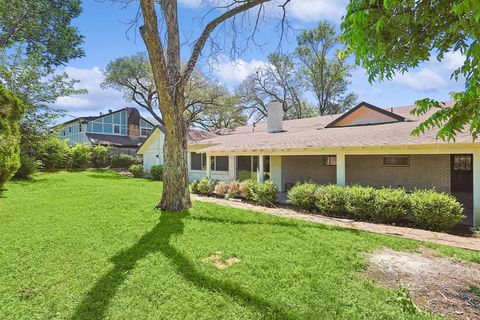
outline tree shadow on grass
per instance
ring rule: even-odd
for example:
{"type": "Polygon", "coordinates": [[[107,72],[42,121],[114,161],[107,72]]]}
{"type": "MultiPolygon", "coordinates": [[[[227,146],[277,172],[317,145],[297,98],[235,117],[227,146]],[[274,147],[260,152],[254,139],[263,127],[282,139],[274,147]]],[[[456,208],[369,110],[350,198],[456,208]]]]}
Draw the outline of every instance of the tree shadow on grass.
{"type": "Polygon", "coordinates": [[[111,259],[114,264],[113,268],[99,280],[95,284],[89,291],[71,318],[76,320],[81,319],[98,320],[104,318],[107,310],[118,289],[126,279],[130,271],[134,269],[138,261],[150,254],[160,252],[167,258],[178,274],[193,285],[200,289],[227,295],[245,307],[252,307],[262,313],[265,317],[281,319],[293,319],[292,316],[264,299],[248,292],[237,284],[221,279],[210,277],[198,271],[193,263],[170,243],[173,236],[184,234],[184,219],[189,216],[188,212],[174,213],[162,212],[159,223],[149,232],[142,237],[138,242],[128,249],[120,252],[111,259]]]}

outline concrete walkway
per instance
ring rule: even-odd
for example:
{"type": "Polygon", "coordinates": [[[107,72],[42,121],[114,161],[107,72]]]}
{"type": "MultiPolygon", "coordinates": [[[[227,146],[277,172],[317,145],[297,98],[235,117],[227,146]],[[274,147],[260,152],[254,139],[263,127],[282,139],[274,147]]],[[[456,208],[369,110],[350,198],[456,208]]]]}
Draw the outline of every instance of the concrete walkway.
{"type": "Polygon", "coordinates": [[[334,218],[315,214],[308,214],[285,208],[269,208],[255,205],[235,200],[229,200],[210,197],[205,197],[192,194],[192,200],[208,202],[232,207],[260,212],[278,216],[300,219],[317,223],[354,229],[376,233],[397,236],[415,240],[424,241],[461,248],[480,251],[480,238],[465,237],[411,228],[357,221],[348,219],[334,218]]]}

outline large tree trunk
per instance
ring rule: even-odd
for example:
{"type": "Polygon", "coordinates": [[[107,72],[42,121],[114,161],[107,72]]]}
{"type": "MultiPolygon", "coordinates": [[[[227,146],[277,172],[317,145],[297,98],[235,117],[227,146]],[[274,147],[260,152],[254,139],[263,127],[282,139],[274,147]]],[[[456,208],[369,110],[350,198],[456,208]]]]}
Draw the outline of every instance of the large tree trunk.
{"type": "MultiPolygon", "coordinates": [[[[191,207],[191,201],[188,187],[189,183],[188,179],[187,156],[187,132],[188,128],[182,114],[178,114],[174,117],[164,116],[165,128],[164,159],[163,190],[161,201],[157,207],[167,211],[179,211],[187,209],[191,207]]],[[[183,99],[178,100],[183,101],[183,99]]]]}

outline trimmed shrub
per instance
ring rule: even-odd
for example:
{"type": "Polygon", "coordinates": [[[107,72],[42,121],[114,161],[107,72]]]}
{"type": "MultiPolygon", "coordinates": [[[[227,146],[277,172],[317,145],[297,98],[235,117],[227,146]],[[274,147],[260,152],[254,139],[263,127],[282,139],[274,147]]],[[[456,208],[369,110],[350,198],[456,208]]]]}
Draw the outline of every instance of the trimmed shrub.
{"type": "Polygon", "coordinates": [[[215,185],[214,192],[217,196],[224,197],[227,195],[228,189],[228,184],[227,184],[224,182],[219,182],[219,183],[215,185]]]}
{"type": "Polygon", "coordinates": [[[461,204],[452,196],[442,193],[438,193],[433,190],[417,190],[410,195],[411,214],[415,226],[431,230],[440,231],[448,230],[464,219],[466,217],[461,213],[463,212],[461,204]]]}
{"type": "Polygon", "coordinates": [[[212,195],[214,191],[216,183],[215,181],[208,178],[203,178],[199,180],[196,187],[198,192],[198,194],[205,195],[212,195]]]}
{"type": "Polygon", "coordinates": [[[136,164],[132,164],[128,169],[131,174],[136,178],[142,178],[144,177],[144,173],[143,168],[141,165],[136,164]]]}
{"type": "Polygon", "coordinates": [[[314,211],[316,208],[316,199],[317,191],[319,187],[317,184],[310,182],[301,184],[297,184],[288,191],[288,198],[291,203],[309,211],[314,211]]]}
{"type": "Polygon", "coordinates": [[[160,181],[163,179],[163,169],[164,169],[162,165],[155,165],[151,167],[150,172],[151,177],[153,180],[160,181]]]}
{"type": "Polygon", "coordinates": [[[396,188],[383,188],[375,191],[374,195],[372,220],[379,222],[393,222],[405,219],[409,209],[409,201],[408,196],[404,189],[396,188]]]}
{"type": "Polygon", "coordinates": [[[39,167],[40,167],[40,161],[37,161],[33,158],[27,155],[22,154],[20,159],[21,163],[20,167],[17,171],[14,176],[14,178],[19,179],[26,179],[30,177],[37,172],[39,167]]]}
{"type": "Polygon", "coordinates": [[[0,190],[9,179],[10,179],[20,166],[20,137],[19,122],[23,114],[25,106],[23,102],[18,97],[8,90],[1,86],[0,87],[0,190]]]}
{"type": "Polygon", "coordinates": [[[322,186],[318,186],[315,197],[315,204],[316,210],[320,213],[327,215],[334,215],[332,216],[344,215],[346,212],[345,203],[346,205],[346,188],[342,186],[336,185],[326,185],[322,186]]]}
{"type": "Polygon", "coordinates": [[[227,193],[229,197],[237,197],[241,195],[240,188],[240,182],[235,180],[236,181],[231,181],[228,185],[227,193]]]}
{"type": "Polygon", "coordinates": [[[257,183],[255,188],[253,192],[253,200],[259,204],[262,205],[266,206],[270,206],[274,204],[276,200],[276,197],[278,192],[278,188],[276,184],[271,180],[267,180],[267,181],[261,183],[257,183]]]}
{"type": "Polygon", "coordinates": [[[71,155],[70,160],[71,162],[70,167],[72,168],[79,169],[83,169],[89,167],[90,161],[92,156],[91,149],[89,146],[81,144],[74,145],[76,146],[71,147],[70,153],[71,155]]]}
{"type": "Polygon", "coordinates": [[[367,220],[372,218],[374,213],[373,203],[375,195],[375,189],[371,187],[352,186],[345,188],[345,208],[347,213],[352,216],[360,219],[367,220]]]}
{"type": "Polygon", "coordinates": [[[42,163],[44,169],[63,169],[67,168],[70,162],[71,156],[71,150],[66,141],[55,138],[47,139],[40,147],[39,154],[39,159],[42,163]]]}
{"type": "Polygon", "coordinates": [[[91,147],[91,162],[93,167],[96,168],[103,168],[109,166],[110,163],[109,148],[104,146],[98,145],[94,145],[96,146],[91,147]]]}
{"type": "Polygon", "coordinates": [[[135,158],[127,154],[113,154],[111,157],[111,166],[114,168],[128,168],[132,165],[134,164],[138,164],[135,159],[135,158]]]}
{"type": "Polygon", "coordinates": [[[240,192],[241,196],[248,200],[254,201],[254,194],[258,183],[256,181],[252,180],[245,180],[241,182],[240,183],[240,192]]]}
{"type": "Polygon", "coordinates": [[[191,192],[195,194],[196,194],[200,193],[198,191],[198,182],[199,182],[198,180],[194,180],[191,185],[191,192]]]}

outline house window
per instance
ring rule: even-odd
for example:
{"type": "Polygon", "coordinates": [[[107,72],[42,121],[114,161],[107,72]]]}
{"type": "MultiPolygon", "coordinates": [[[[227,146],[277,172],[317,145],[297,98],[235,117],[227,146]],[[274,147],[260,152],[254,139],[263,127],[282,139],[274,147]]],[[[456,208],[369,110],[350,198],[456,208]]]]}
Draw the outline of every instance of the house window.
{"type": "Polygon", "coordinates": [[[472,169],[472,159],[471,155],[454,155],[453,164],[453,170],[458,171],[471,171],[472,169]]]}
{"type": "Polygon", "coordinates": [[[328,155],[323,157],[323,165],[326,166],[336,166],[336,156],[332,156],[328,155]]]}
{"type": "Polygon", "coordinates": [[[211,159],[211,170],[214,171],[228,171],[229,169],[229,165],[228,156],[213,156],[211,159]]]}
{"type": "Polygon", "coordinates": [[[388,167],[399,167],[397,166],[404,167],[409,166],[409,156],[384,156],[383,159],[383,166],[388,167]]]}
{"type": "Polygon", "coordinates": [[[113,128],[114,134],[120,134],[120,126],[118,125],[114,125],[113,128]]]}
{"type": "Polygon", "coordinates": [[[82,125],[83,124],[79,123],[79,132],[82,132],[82,125]]]}
{"type": "Polygon", "coordinates": [[[68,128],[69,133],[73,132],[72,131],[72,127],[70,125],[68,128]]]}
{"type": "Polygon", "coordinates": [[[205,170],[206,168],[206,155],[202,153],[198,153],[192,152],[191,155],[191,170],[205,170]]]}
{"type": "Polygon", "coordinates": [[[152,130],[150,129],[142,128],[141,131],[141,135],[143,136],[147,136],[151,134],[152,130]]]}

